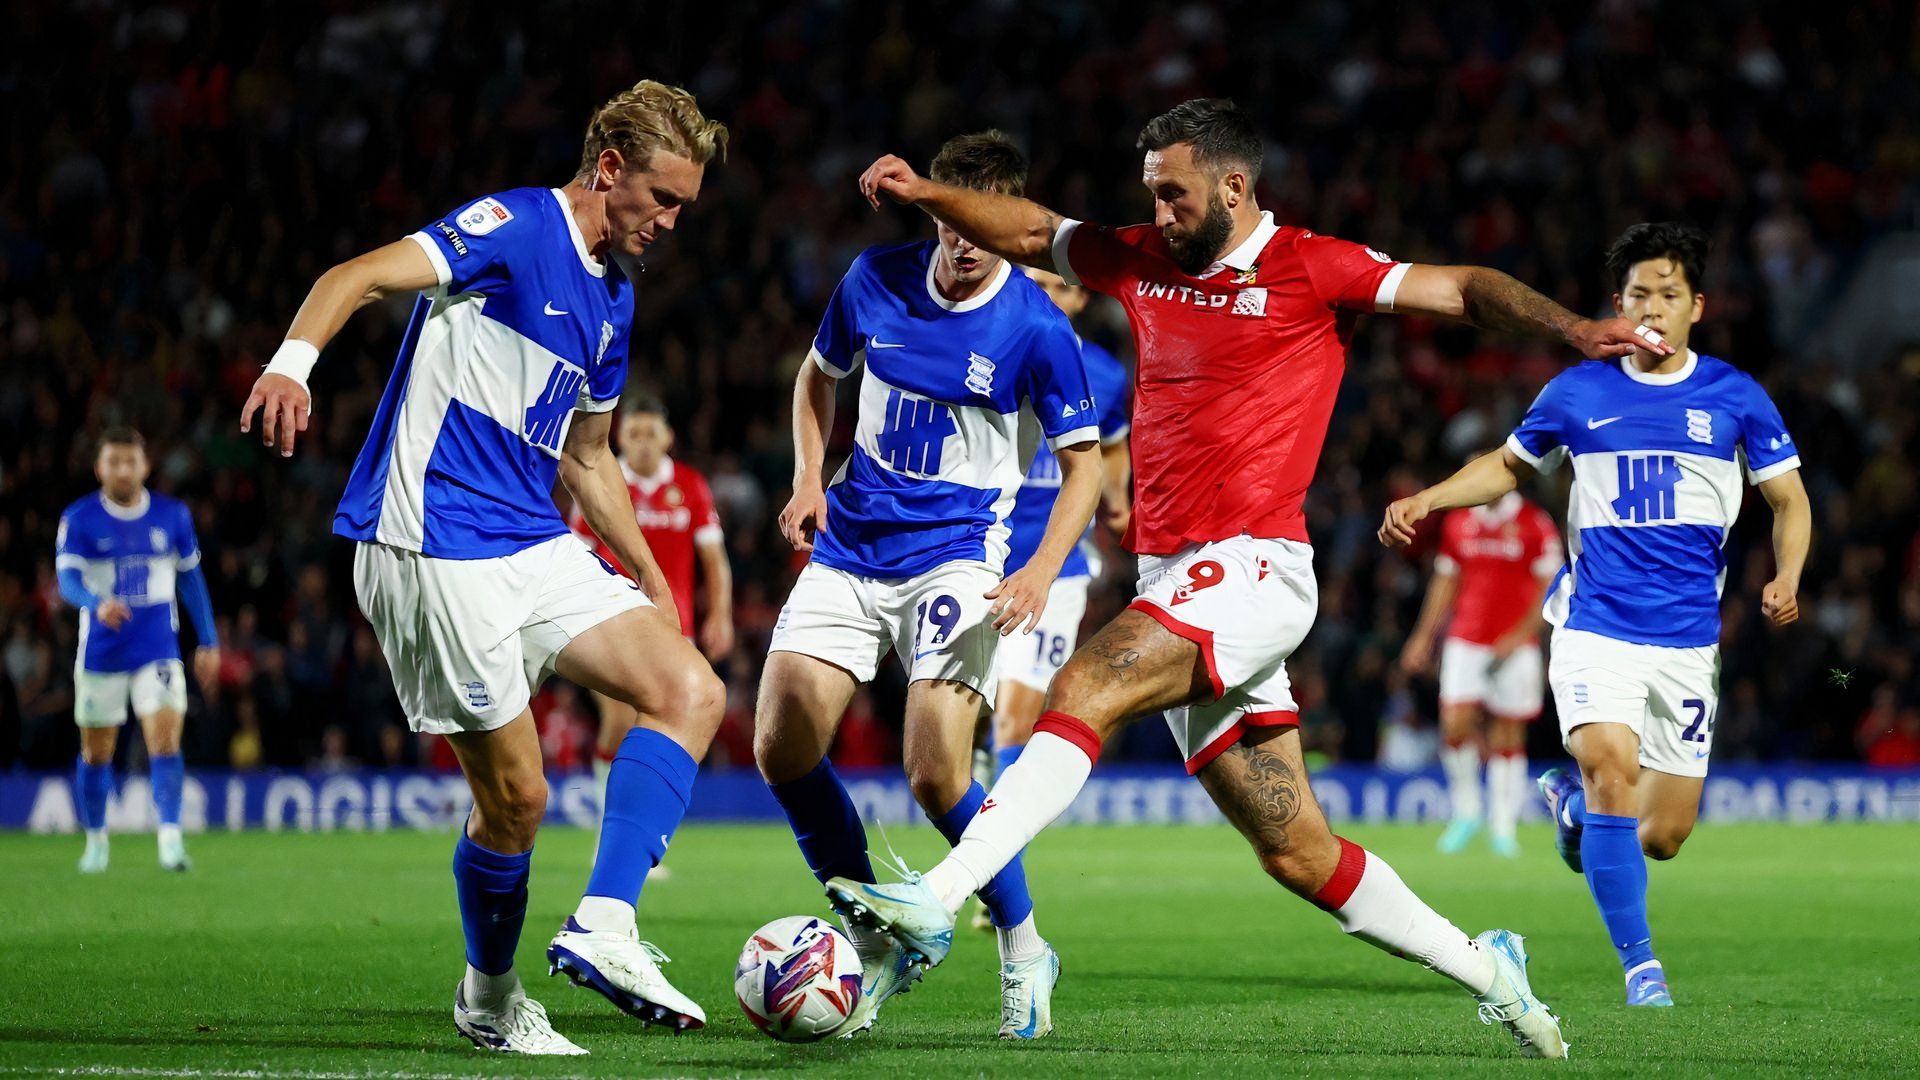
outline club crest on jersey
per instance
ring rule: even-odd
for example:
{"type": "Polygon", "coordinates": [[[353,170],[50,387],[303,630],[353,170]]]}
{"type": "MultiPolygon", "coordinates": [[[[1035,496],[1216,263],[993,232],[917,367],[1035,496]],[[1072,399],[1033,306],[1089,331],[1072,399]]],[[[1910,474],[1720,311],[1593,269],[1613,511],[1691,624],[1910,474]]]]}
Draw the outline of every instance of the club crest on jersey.
{"type": "Polygon", "coordinates": [[[1253,285],[1257,280],[1260,265],[1256,263],[1243,270],[1238,271],[1231,277],[1231,283],[1237,285],[1253,285]]]}
{"type": "Polygon", "coordinates": [[[461,213],[456,219],[456,223],[461,231],[470,236],[485,236],[513,218],[512,212],[496,199],[489,197],[480,200],[461,213]]]}
{"type": "Polygon", "coordinates": [[[1713,441],[1711,425],[1712,417],[1710,412],[1697,409],[1685,409],[1688,438],[1693,441],[1710,445],[1713,441]]]}
{"type": "Polygon", "coordinates": [[[167,538],[164,530],[158,527],[150,529],[150,540],[154,552],[160,553],[165,551],[167,538]]]}
{"type": "Polygon", "coordinates": [[[992,382],[995,366],[991,360],[971,350],[968,357],[968,373],[964,382],[965,387],[974,393],[984,396],[989,396],[993,388],[992,382]]]}

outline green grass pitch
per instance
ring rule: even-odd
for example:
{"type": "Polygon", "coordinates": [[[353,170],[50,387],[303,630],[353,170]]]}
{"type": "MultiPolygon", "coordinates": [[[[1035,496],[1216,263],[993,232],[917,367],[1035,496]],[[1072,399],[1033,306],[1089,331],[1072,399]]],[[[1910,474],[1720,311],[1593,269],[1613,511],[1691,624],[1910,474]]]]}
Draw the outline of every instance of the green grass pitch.
{"type": "MultiPolygon", "coordinates": [[[[672,847],[670,879],[649,884],[641,907],[643,932],[675,958],[667,973],[710,1012],[710,1027],[679,1038],[636,1024],[593,995],[546,976],[541,952],[583,885],[591,837],[563,828],[541,838],[519,965],[532,993],[591,1057],[523,1060],[477,1053],[452,1031],[449,1000],[463,961],[449,872],[452,836],[414,834],[209,834],[189,839],[196,870],[169,876],[155,866],[151,836],[116,837],[110,873],[82,879],[74,837],[0,837],[0,1075],[332,1076],[991,1075],[1567,1075],[1864,1076],[1916,1071],[1920,1061],[1920,832],[1903,826],[1705,826],[1678,861],[1652,866],[1652,923],[1680,1008],[1625,1010],[1618,968],[1580,879],[1559,865],[1545,830],[1523,832],[1524,860],[1436,856],[1432,828],[1352,826],[1348,835],[1385,856],[1420,894],[1470,932],[1503,925],[1527,934],[1535,990],[1563,1016],[1574,1059],[1562,1064],[1520,1061],[1504,1033],[1478,1024],[1471,1000],[1440,978],[1340,935],[1331,920],[1268,882],[1227,827],[1065,828],[1044,835],[1028,858],[1041,928],[1064,956],[1052,1037],[1024,1046],[996,1042],[997,983],[992,935],[961,929],[953,957],[912,993],[892,1001],[870,1039],[780,1046],[751,1029],[731,998],[731,963],[749,931],[774,916],[826,911],[786,832],[778,827],[687,827],[672,847]]],[[[924,867],[941,847],[932,829],[894,830],[902,855],[924,867]]]]}

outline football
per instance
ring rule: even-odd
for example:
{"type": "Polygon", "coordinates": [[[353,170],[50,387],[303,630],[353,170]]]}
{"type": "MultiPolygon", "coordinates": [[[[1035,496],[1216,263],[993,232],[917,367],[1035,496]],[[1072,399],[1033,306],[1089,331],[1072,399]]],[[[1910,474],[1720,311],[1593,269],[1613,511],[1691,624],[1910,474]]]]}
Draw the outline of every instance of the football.
{"type": "Polygon", "coordinates": [[[754,1025],[776,1040],[799,1043],[817,1041],[841,1030],[853,1015],[862,995],[861,963],[850,940],[832,926],[815,917],[797,915],[777,919],[756,930],[745,943],[735,969],[734,986],[738,1003],[754,1025]]]}

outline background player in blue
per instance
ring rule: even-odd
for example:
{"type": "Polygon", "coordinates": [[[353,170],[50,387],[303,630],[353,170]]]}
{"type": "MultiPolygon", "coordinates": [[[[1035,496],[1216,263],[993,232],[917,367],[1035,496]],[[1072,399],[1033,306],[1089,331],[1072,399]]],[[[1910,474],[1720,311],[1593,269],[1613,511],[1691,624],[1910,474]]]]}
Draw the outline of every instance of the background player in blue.
{"type": "Polygon", "coordinates": [[[1775,405],[1756,381],[1723,361],[1686,348],[1691,328],[1703,315],[1706,297],[1697,289],[1708,250],[1706,236],[1692,226],[1662,222],[1628,228],[1606,254],[1618,313],[1662,334],[1676,352],[1665,358],[1641,350],[1622,360],[1588,361],[1557,376],[1541,393],[1501,453],[1485,455],[1444,482],[1389,506],[1380,539],[1391,545],[1410,542],[1413,524],[1435,511],[1486,503],[1515,488],[1526,469],[1551,470],[1566,456],[1574,463],[1566,566],[1548,592],[1544,613],[1554,626],[1549,676],[1566,745],[1579,763],[1580,777],[1552,769],[1540,781],[1559,828],[1559,851],[1573,869],[1583,872],[1625,970],[1628,1005],[1672,1005],[1664,968],[1654,956],[1646,909],[1647,857],[1672,859],[1693,828],[1708,764],[1717,701],[1719,605],[1726,567],[1723,547],[1742,504],[1741,470],[1774,510],[1775,577],[1763,587],[1760,610],[1777,626],[1798,619],[1797,593],[1811,535],[1811,513],[1792,439],[1775,405]]]}
{"type": "MultiPolygon", "coordinates": [[[[799,549],[813,552],[774,628],[757,708],[755,759],[789,818],[809,867],[820,877],[874,882],[862,822],[825,755],[857,684],[870,681],[890,647],[909,673],[904,755],[911,791],[948,840],[958,838],[986,798],[969,773],[976,717],[994,702],[993,659],[1001,634],[1031,630],[1044,614],[1051,585],[1086,528],[1100,494],[1097,414],[1071,326],[1040,289],[1009,265],[941,227],[937,241],[869,249],[858,256],[836,290],[795,388],[795,496],[779,517],[783,534],[799,549]],[[1006,575],[1007,517],[1035,446],[1042,436],[1058,457],[1062,480],[1044,536],[1023,568],[1006,575]],[[821,486],[825,442],[832,425],[835,383],[861,366],[855,449],[830,486],[821,486]]],[[[979,892],[999,929],[1002,985],[1001,1037],[1032,1038],[1047,1034],[1058,958],[1036,930],[1022,867],[1016,860],[979,892]]],[[[1014,193],[1025,187],[1026,160],[1002,134],[989,132],[949,140],[932,162],[932,174],[960,186],[1014,193]]],[[[920,975],[919,959],[878,933],[848,927],[864,961],[867,991],[851,1030],[870,1027],[881,1002],[920,975]]]]}
{"type": "Polygon", "coordinates": [[[117,734],[130,706],[140,721],[149,759],[151,788],[158,824],[158,859],[165,870],[189,869],[179,824],[184,773],[180,742],[188,697],[178,638],[177,598],[186,608],[199,645],[194,658],[195,677],[207,688],[218,678],[219,652],[212,608],[190,510],[183,503],[145,488],[149,467],[142,437],[130,428],[107,429],[100,439],[94,466],[102,488],[76,501],[63,512],[58,529],[56,566],[60,595],[81,612],[74,713],[82,744],[76,772],[76,794],[86,845],[79,869],[96,874],[109,866],[106,813],[117,734]]]}
{"type": "Polygon", "coordinates": [[[522,188],[480,199],[404,239],[331,269],[318,280],[242,413],[242,429],[263,409],[262,440],[289,455],[311,407],[305,378],[319,352],[357,307],[396,292],[421,291],[390,382],[335,517],[335,532],[358,541],[354,579],[360,604],[378,636],[413,728],[447,736],[475,797],[452,864],[468,960],[453,1003],[456,1027],[479,1048],[537,1054],[585,1053],[551,1028],[543,1008],[526,997],[512,963],[525,915],[532,843],[548,799],[529,694],[552,671],[634,707],[642,719],[623,741],[609,774],[601,840],[584,897],[546,952],[551,965],[643,1020],[682,1029],[704,1025],[704,1011],[663,978],[660,951],[637,936],[634,911],[646,873],[659,861],[686,808],[695,771],[721,718],[725,688],[681,632],[673,598],[638,528],[622,472],[607,439],[626,373],[634,297],[621,258],[638,258],[698,195],[706,163],[725,148],[726,128],[705,118],[686,91],[645,80],[600,107],[589,124],[579,174],[562,189],[522,188]],[[573,536],[552,497],[556,477],[640,584],[636,588],[573,536]]]}

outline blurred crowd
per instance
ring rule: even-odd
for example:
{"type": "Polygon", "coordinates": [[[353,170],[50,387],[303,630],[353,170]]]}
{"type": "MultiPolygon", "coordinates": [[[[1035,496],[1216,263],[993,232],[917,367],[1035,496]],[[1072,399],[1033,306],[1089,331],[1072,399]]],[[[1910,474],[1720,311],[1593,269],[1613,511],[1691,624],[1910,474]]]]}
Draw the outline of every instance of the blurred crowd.
{"type": "MultiPolygon", "coordinates": [[[[327,351],[314,377],[314,423],[292,461],[271,456],[235,429],[239,405],[313,279],[334,262],[406,234],[481,193],[570,178],[588,110],[641,76],[686,84],[734,132],[730,152],[640,280],[632,381],[664,396],[680,434],[676,454],[709,473],[734,564],[739,645],[721,664],[731,705],[713,763],[745,762],[765,641],[798,565],[771,523],[789,493],[788,396],[824,301],[862,246],[932,234],[915,212],[868,210],[852,179],[880,151],[924,160],[947,135],[998,125],[1030,151],[1033,194],[1068,213],[1119,223],[1148,214],[1132,138],[1147,117],[1190,95],[1232,95],[1254,110],[1272,137],[1259,198],[1279,219],[1366,242],[1403,260],[1492,264],[1585,313],[1607,303],[1599,253],[1615,232],[1640,219],[1688,218],[1715,238],[1699,347],[1756,373],[1778,400],[1801,449],[1817,522],[1799,626],[1772,632],[1755,613],[1771,564],[1766,506],[1754,498],[1731,543],[1718,758],[1920,762],[1920,349],[1870,358],[1822,353],[1821,318],[1875,239],[1916,226],[1920,102],[1914,6],[1719,3],[1160,5],[1068,3],[651,5],[626,25],[606,6],[408,1],[249,6],[198,1],[13,3],[0,70],[0,571],[0,762],[60,768],[72,760],[71,678],[76,621],[54,590],[53,535],[60,508],[92,488],[93,436],[109,422],[131,422],[147,435],[157,486],[194,506],[225,651],[218,688],[196,697],[185,750],[199,765],[335,767],[423,763],[439,751],[405,731],[378,647],[352,599],[349,543],[330,536],[332,508],[382,389],[409,310],[405,299],[364,309],[327,351]]],[[[1414,320],[1366,319],[1309,505],[1323,599],[1319,622],[1291,667],[1315,753],[1355,761],[1417,753],[1432,724],[1434,687],[1395,663],[1420,599],[1429,552],[1384,553],[1371,538],[1382,506],[1500,439],[1544,380],[1573,358],[1557,349],[1414,320]]],[[[839,753],[851,765],[896,760],[900,685],[891,673],[855,703],[839,753]]],[[[536,704],[555,766],[577,767],[591,751],[592,704],[571,686],[551,685],[536,704]]],[[[1088,617],[1103,619],[1125,602],[1130,561],[1112,547],[1088,617]]],[[[1085,316],[1084,333],[1132,354],[1118,308],[1103,302],[1085,316]]],[[[1165,734],[1146,724],[1115,754],[1171,758],[1165,734]]],[[[1558,513],[1565,494],[1546,480],[1533,494],[1558,513]]],[[[1540,751],[1558,742],[1550,718],[1534,733],[1540,751]]]]}

